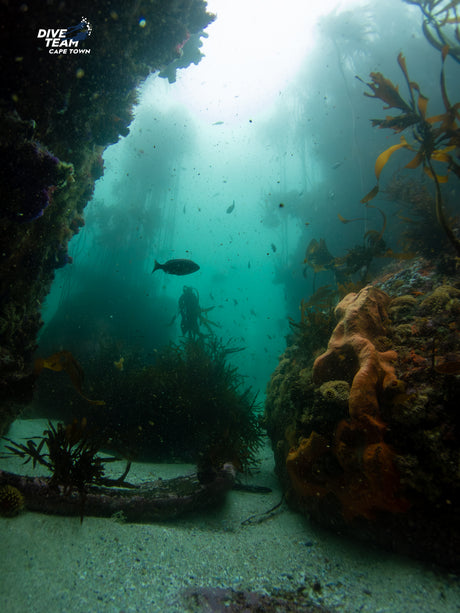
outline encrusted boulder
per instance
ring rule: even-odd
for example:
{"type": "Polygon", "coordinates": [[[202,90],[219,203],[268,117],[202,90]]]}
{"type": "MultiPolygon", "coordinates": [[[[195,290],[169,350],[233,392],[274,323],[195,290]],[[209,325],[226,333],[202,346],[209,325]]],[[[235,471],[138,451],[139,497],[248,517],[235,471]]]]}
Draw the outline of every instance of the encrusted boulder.
{"type": "Polygon", "coordinates": [[[391,299],[385,293],[372,286],[367,286],[358,293],[350,293],[336,306],[335,313],[339,321],[333,332],[326,352],[316,359],[313,366],[313,382],[320,387],[320,393],[324,398],[325,386],[335,404],[340,404],[340,394],[333,395],[332,391],[337,389],[337,379],[343,379],[351,385],[348,397],[348,415],[336,423],[335,432],[325,437],[313,430],[308,439],[303,439],[297,448],[292,448],[287,458],[287,468],[297,495],[303,496],[315,494],[318,498],[332,493],[341,502],[343,515],[347,520],[357,516],[372,518],[376,510],[399,512],[407,510],[409,504],[399,496],[399,475],[394,462],[394,452],[384,440],[386,426],[380,414],[379,397],[384,393],[399,387],[393,364],[398,355],[393,351],[380,352],[374,344],[385,334],[386,308],[391,299]],[[336,466],[336,470],[329,469],[332,461],[336,466]],[[326,462],[325,455],[330,457],[326,462]]]}
{"type": "MultiPolygon", "coordinates": [[[[335,309],[337,325],[322,346],[311,347],[304,338],[311,330],[298,326],[268,386],[264,421],[273,445],[277,473],[284,487],[289,504],[312,519],[343,534],[378,543],[386,548],[436,562],[456,571],[460,570],[460,522],[458,514],[460,499],[458,396],[460,392],[460,336],[456,298],[459,283],[432,276],[429,283],[434,287],[428,292],[414,292],[413,296],[393,299],[375,285],[347,295],[335,309]],[[448,292],[452,300],[444,299],[448,292]]],[[[392,288],[391,278],[386,277],[386,286],[392,288]]]]}

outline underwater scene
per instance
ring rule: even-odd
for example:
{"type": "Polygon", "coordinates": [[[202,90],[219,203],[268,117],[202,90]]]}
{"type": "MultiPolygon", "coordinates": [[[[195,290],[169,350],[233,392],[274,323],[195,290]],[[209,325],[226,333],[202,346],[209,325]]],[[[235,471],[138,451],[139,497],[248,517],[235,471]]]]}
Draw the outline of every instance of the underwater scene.
{"type": "Polygon", "coordinates": [[[0,608],[2,612],[163,612],[460,613],[460,0],[226,0],[49,1],[37,3],[4,0],[1,4],[0,181],[0,608]]]}

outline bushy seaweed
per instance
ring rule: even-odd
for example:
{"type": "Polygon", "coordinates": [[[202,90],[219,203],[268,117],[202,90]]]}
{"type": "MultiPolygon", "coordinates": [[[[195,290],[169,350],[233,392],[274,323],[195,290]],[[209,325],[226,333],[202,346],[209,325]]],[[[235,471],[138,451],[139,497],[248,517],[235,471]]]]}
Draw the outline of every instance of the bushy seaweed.
{"type": "Polygon", "coordinates": [[[172,343],[165,348],[154,366],[139,373],[153,396],[148,412],[154,423],[153,429],[155,438],[162,440],[164,445],[180,457],[189,456],[190,459],[215,466],[231,460],[238,468],[245,469],[254,464],[256,452],[261,443],[261,431],[255,409],[255,395],[250,387],[243,387],[243,379],[235,367],[228,363],[227,356],[236,350],[213,336],[193,339],[185,338],[177,344],[172,343]]]}
{"type": "Polygon", "coordinates": [[[238,350],[212,336],[183,339],[177,343],[170,343],[157,352],[154,365],[143,366],[132,355],[125,353],[123,369],[114,359],[120,357],[117,349],[106,347],[95,361],[82,364],[87,376],[86,389],[98,394],[105,401],[105,405],[91,405],[77,394],[72,394],[72,405],[68,403],[69,385],[67,378],[45,372],[39,383],[40,403],[58,419],[87,418],[89,426],[103,435],[107,448],[116,450],[127,457],[158,461],[185,461],[216,467],[227,461],[233,462],[238,469],[248,469],[255,463],[257,451],[261,442],[262,430],[258,420],[255,394],[250,387],[245,387],[243,378],[235,367],[228,362],[228,356],[238,350]]]}
{"type": "Polygon", "coordinates": [[[115,457],[107,457],[103,458],[97,455],[102,444],[98,437],[91,436],[86,428],[86,419],[81,422],[74,420],[72,424],[66,426],[59,422],[56,427],[49,421],[48,427],[44,432],[38,443],[33,439],[28,440],[25,444],[16,442],[4,436],[9,445],[5,446],[11,453],[24,459],[25,464],[32,461],[34,467],[38,464],[47,468],[52,474],[50,482],[53,486],[63,486],[65,495],[75,488],[83,495],[87,486],[92,484],[103,485],[122,485],[129,468],[125,472],[118,480],[107,479],[104,475],[104,463],[116,461],[115,457]]]}

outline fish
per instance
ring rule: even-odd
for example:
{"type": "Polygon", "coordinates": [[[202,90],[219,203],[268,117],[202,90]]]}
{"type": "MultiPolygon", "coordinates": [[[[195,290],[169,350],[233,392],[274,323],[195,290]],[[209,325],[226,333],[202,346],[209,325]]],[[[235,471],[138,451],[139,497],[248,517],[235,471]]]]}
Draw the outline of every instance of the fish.
{"type": "Polygon", "coordinates": [[[235,201],[233,200],[232,206],[231,204],[226,210],[227,215],[228,214],[232,213],[233,209],[234,211],[235,205],[235,201]]]}
{"type": "Polygon", "coordinates": [[[271,243],[271,247],[273,252],[275,253],[277,250],[276,245],[273,243],[271,243]]]}
{"type": "Polygon", "coordinates": [[[225,123],[222,121],[217,121],[213,123],[212,126],[217,126],[222,125],[225,123]]]}
{"type": "Polygon", "coordinates": [[[155,259],[154,267],[152,273],[159,269],[164,271],[165,273],[170,274],[181,276],[190,274],[195,272],[200,269],[200,266],[191,260],[187,259],[172,259],[162,264],[158,263],[155,259]]]}

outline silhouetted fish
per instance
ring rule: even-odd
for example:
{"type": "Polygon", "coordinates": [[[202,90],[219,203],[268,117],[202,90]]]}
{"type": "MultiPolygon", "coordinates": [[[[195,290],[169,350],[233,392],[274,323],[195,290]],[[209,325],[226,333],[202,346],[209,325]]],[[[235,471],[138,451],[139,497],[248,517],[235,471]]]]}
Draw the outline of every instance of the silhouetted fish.
{"type": "Polygon", "coordinates": [[[165,273],[170,274],[182,276],[183,275],[187,275],[199,270],[200,266],[191,260],[185,259],[172,259],[163,264],[159,264],[155,259],[155,264],[152,273],[159,269],[163,270],[165,273]]]}
{"type": "Polygon", "coordinates": [[[233,200],[232,206],[231,204],[226,210],[227,215],[228,214],[232,213],[233,209],[234,211],[235,205],[235,201],[233,200]]]}

